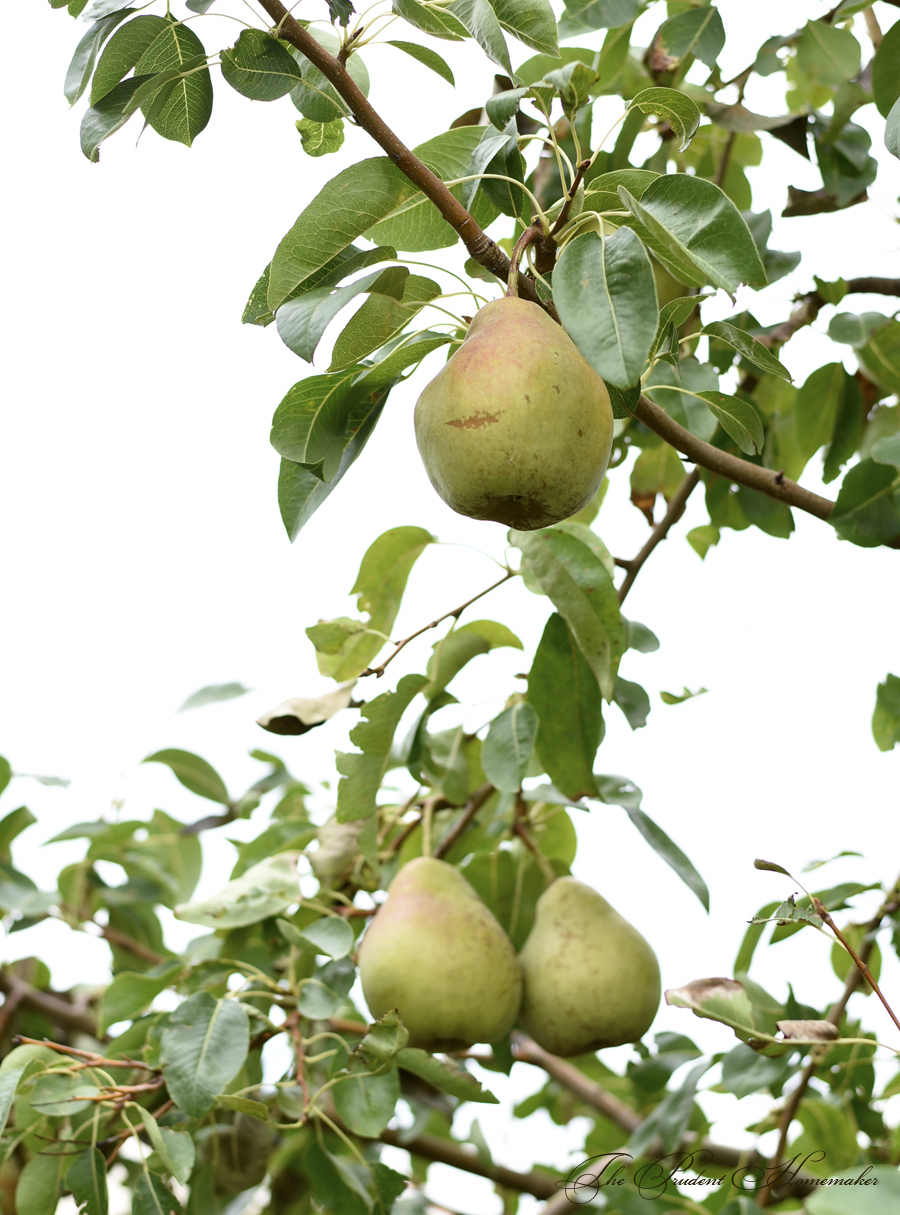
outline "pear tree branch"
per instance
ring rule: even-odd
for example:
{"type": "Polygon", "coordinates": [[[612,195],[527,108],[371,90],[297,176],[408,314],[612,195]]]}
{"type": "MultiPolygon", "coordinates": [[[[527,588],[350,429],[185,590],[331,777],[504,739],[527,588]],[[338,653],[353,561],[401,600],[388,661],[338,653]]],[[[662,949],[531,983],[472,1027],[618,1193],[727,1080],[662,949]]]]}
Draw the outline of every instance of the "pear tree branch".
{"type": "Polygon", "coordinates": [[[642,567],[659,543],[666,539],[671,528],[683,515],[687,501],[701,479],[697,468],[685,476],[675,493],[662,520],[655,526],[650,537],[635,557],[630,560],[616,559],[616,564],[627,571],[626,576],[618,592],[619,603],[622,604],[642,567]]]}
{"type": "Polygon", "coordinates": [[[508,569],[503,577],[457,607],[445,613],[414,632],[396,644],[394,651],[378,667],[370,667],[360,673],[359,678],[374,675],[380,678],[387,667],[411,641],[450,618],[457,619],[466,608],[512,578],[518,576],[518,571],[508,569]]]}

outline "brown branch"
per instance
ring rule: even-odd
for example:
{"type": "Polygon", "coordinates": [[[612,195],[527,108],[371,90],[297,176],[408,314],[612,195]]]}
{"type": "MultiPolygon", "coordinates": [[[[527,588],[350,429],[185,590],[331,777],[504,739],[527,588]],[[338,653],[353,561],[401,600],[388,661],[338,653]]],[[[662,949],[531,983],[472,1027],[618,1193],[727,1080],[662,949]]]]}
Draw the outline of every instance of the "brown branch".
{"type": "Polygon", "coordinates": [[[143,944],[127,934],[107,925],[101,927],[101,935],[109,942],[126,949],[153,965],[157,965],[172,960],[171,956],[164,955],[143,944]]]}
{"type": "Polygon", "coordinates": [[[725,452],[697,438],[642,394],[633,414],[646,426],[693,462],[732,481],[763,493],[779,501],[807,512],[820,519],[827,520],[834,506],[833,502],[805,489],[778,472],[756,465],[725,452]]]}
{"type": "Polygon", "coordinates": [[[736,131],[732,131],[729,135],[719,164],[715,179],[715,184],[721,189],[723,189],[737,135],[736,131]]]}
{"type": "MultiPolygon", "coordinates": [[[[770,346],[786,342],[800,329],[814,322],[819,312],[828,302],[816,291],[812,291],[797,297],[794,311],[789,318],[770,334],[759,339],[765,345],[770,346]]],[[[866,276],[847,280],[847,294],[877,294],[889,296],[900,296],[900,280],[875,276],[866,276]]]]}
{"type": "Polygon", "coordinates": [[[850,956],[861,974],[878,997],[896,1027],[900,1030],[900,1022],[882,992],[864,959],[859,956],[844,935],[836,925],[827,909],[820,900],[813,894],[812,902],[816,912],[830,928],[841,944],[850,956]]]}
{"type": "MultiPolygon", "coordinates": [[[[770,1166],[770,1170],[777,1170],[785,1155],[789,1130],[797,1111],[824,1052],[814,1048],[810,1058],[802,1070],[797,1084],[788,1097],[779,1120],[779,1141],[770,1166]]],[[[859,954],[860,959],[865,965],[875,946],[875,934],[883,919],[897,910],[900,900],[900,878],[899,876],[888,896],[873,917],[864,927],[864,938],[859,954]]],[[[850,970],[842,994],[829,1011],[825,1019],[835,1026],[839,1025],[849,1000],[863,981],[863,971],[857,966],[850,970]]],[[[765,1210],[773,1199],[769,1186],[763,1186],[755,1200],[765,1210]]]]}
{"type": "Polygon", "coordinates": [[[4,969],[0,969],[0,991],[8,997],[15,997],[21,1005],[41,1014],[53,1023],[65,1029],[74,1030],[98,1037],[98,1027],[96,1018],[87,1013],[83,1005],[72,1005],[57,995],[41,991],[4,969]]]}
{"type": "Polygon", "coordinates": [[[523,1174],[498,1165],[486,1164],[477,1156],[450,1140],[429,1134],[422,1134],[407,1142],[402,1132],[388,1129],[381,1133],[381,1141],[437,1163],[441,1163],[488,1179],[500,1186],[547,1200],[560,1192],[554,1178],[548,1174],[533,1172],[523,1174]]]}
{"type": "Polygon", "coordinates": [[[872,7],[869,7],[864,10],[864,17],[866,24],[868,34],[876,52],[880,46],[883,39],[883,33],[872,7]]]}
{"type": "MultiPolygon", "coordinates": [[[[260,5],[279,28],[279,36],[302,52],[327,79],[346,103],[359,126],[373,138],[397,166],[430,200],[463,242],[471,257],[502,281],[508,281],[510,261],[504,252],[481,228],[451,191],[398,137],[377,113],[339,59],[329,54],[302,25],[297,22],[279,0],[260,0],[260,5]]],[[[520,273],[518,277],[518,295],[539,304],[558,320],[553,306],[539,300],[534,280],[520,273]]]]}
{"type": "Polygon", "coordinates": [[[35,1039],[21,1035],[17,1035],[16,1041],[21,1044],[29,1044],[45,1046],[58,1052],[75,1057],[80,1061],[76,1066],[87,1068],[93,1067],[138,1069],[148,1071],[156,1070],[145,1063],[125,1057],[118,1059],[110,1059],[95,1052],[86,1051],[67,1046],[47,1039],[35,1039]]]}
{"type": "Polygon", "coordinates": [[[682,517],[688,499],[700,480],[699,470],[695,469],[685,476],[675,493],[662,520],[657,524],[648,540],[635,557],[627,562],[619,561],[615,562],[627,570],[626,577],[618,591],[618,598],[621,606],[643,565],[655,549],[667,536],[672,527],[682,517]]]}
{"type": "Polygon", "coordinates": [[[450,618],[457,619],[466,608],[512,578],[519,575],[517,570],[507,570],[506,574],[496,582],[454,609],[445,613],[431,622],[425,625],[396,644],[394,651],[378,667],[370,667],[361,672],[359,678],[374,675],[380,678],[387,667],[411,641],[450,618]]]}
{"type": "Polygon", "coordinates": [[[460,816],[446,833],[433,850],[432,856],[437,859],[443,858],[451,849],[468,828],[475,816],[494,791],[494,786],[488,782],[471,794],[460,816]]]}

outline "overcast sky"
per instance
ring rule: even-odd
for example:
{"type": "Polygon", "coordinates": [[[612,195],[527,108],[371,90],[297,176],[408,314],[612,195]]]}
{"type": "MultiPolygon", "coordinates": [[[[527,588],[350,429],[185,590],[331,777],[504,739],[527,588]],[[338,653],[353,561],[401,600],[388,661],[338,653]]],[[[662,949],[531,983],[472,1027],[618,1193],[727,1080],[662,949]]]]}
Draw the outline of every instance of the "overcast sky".
{"type": "MultiPolygon", "coordinates": [[[[386,528],[417,523],[451,547],[426,551],[414,571],[395,633],[400,637],[489,584],[506,545],[503,527],[456,517],[432,492],[415,449],[411,411],[430,369],[394,394],[365,454],[292,548],[282,529],[275,500],[278,458],[267,441],[271,414],[288,388],[309,371],[269,330],[239,325],[245,298],[278,241],[310,198],[340,167],[379,150],[350,125],[341,158],[309,159],[301,150],[291,103],[249,104],[216,79],[214,118],[190,151],[148,132],[135,149],[136,122],[102,146],[100,165],[87,163],[77,144],[81,107],[70,113],[61,92],[65,67],[83,26],[41,4],[9,6],[5,37],[20,49],[0,79],[6,122],[4,346],[3,497],[5,587],[0,748],[18,772],[50,773],[73,781],[66,791],[19,780],[3,797],[4,812],[26,801],[41,819],[16,845],[16,861],[46,889],[81,844],[40,845],[64,826],[116,812],[142,818],[158,806],[187,821],[206,811],[164,768],[139,761],[160,746],[184,747],[208,758],[238,794],[260,774],[250,749],[276,750],[328,809],[335,748],[346,750],[350,713],[299,739],[274,739],[253,722],[282,699],[326,690],[303,630],[319,618],[356,613],[348,593],[364,550],[386,528]],[[242,699],[175,716],[184,697],[203,685],[233,680],[255,689],[242,699]]],[[[752,870],[759,854],[793,868],[848,848],[866,855],[826,869],[822,882],[895,878],[900,752],[879,754],[869,732],[876,684],[900,666],[897,554],[841,544],[827,525],[799,513],[791,541],[730,531],[702,563],[683,539],[706,515],[699,493],[670,540],[654,554],[627,601],[627,613],[659,633],[658,653],[626,655],[621,673],[646,685],[654,705],[647,728],[634,734],[612,707],[598,769],[626,774],[645,790],[644,808],[688,853],[711,887],[712,918],[613,807],[575,816],[582,844],[575,870],[645,932],[660,955],[666,986],[730,970],[748,918],[763,903],[790,893],[784,880],[752,870]],[[686,686],[709,693],[680,706],[665,706],[657,693],[686,686]]],[[[768,323],[788,316],[792,294],[820,278],[898,273],[900,166],[882,149],[883,123],[871,105],[859,115],[885,168],[865,205],[801,221],[780,219],[787,182],[808,190],[820,186],[817,170],[766,134],[764,168],[749,170],[756,210],[773,209],[773,248],[804,251],[802,268],[761,295],[740,291],[737,301],[768,323]]],[[[457,90],[389,47],[367,49],[374,103],[412,146],[490,95],[493,69],[469,44],[439,45],[457,76],[457,90]]],[[[818,0],[723,0],[725,77],[745,67],[760,41],[827,11],[818,0]]],[[[37,953],[51,965],[56,987],[105,980],[106,947],[48,922],[2,943],[6,959],[37,953]]],[[[824,940],[805,932],[759,958],[758,977],[783,998],[789,978],[802,999],[826,1002],[834,993],[824,940]]],[[[474,662],[454,685],[471,727],[497,713],[524,661],[516,652],[502,650],[474,662]]],[[[563,1163],[578,1134],[539,1127],[539,1141],[482,1108],[502,1162],[524,1168],[537,1158],[563,1163]]],[[[632,556],[648,535],[645,520],[629,503],[625,469],[617,473],[596,527],[615,556],[632,556]]],[[[478,606],[476,614],[509,623],[533,652],[549,607],[515,581],[478,606]]],[[[820,364],[845,354],[823,337],[833,309],[824,309],[816,325],[797,334],[781,356],[799,383],[820,364]]],[[[489,1187],[449,1180],[437,1170],[434,1192],[465,1210],[499,1211],[489,1187]]],[[[664,1007],[654,1028],[686,1031],[712,1051],[731,1048],[727,1033],[664,1007]]],[[[206,893],[223,885],[234,852],[228,842],[207,834],[206,893]]],[[[746,104],[767,114],[784,111],[783,76],[753,82],[746,104]]],[[[394,676],[424,667],[433,638],[422,638],[391,669],[394,676]]],[[[208,49],[234,40],[233,22],[198,22],[208,49]]],[[[891,311],[890,300],[851,296],[844,309],[891,311]]],[[[658,5],[640,23],[635,42],[646,42],[664,13],[658,5]]],[[[510,1086],[520,1094],[536,1088],[536,1072],[519,1067],[510,1086]]],[[[733,1098],[709,1097],[737,1135],[733,1098]]],[[[819,483],[817,458],[802,478],[809,488],[835,496],[819,483]]],[[[232,832],[249,838],[264,821],[260,812],[232,832]]],[[[196,934],[171,922],[172,944],[196,934]]],[[[900,13],[875,5],[885,29],[900,13]]],[[[621,102],[608,98],[601,113],[616,118],[621,102]]],[[[854,30],[870,55],[861,15],[854,30]]],[[[459,270],[462,250],[441,260],[459,270]]]]}

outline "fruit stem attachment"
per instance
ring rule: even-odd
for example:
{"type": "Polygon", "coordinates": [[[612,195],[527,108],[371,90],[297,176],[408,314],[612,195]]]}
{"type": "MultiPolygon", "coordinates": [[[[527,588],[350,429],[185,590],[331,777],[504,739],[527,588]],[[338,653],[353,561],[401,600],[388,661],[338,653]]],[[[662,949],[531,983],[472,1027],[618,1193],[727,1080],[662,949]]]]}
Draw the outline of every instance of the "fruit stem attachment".
{"type": "Polygon", "coordinates": [[[511,256],[506,295],[507,298],[518,298],[518,270],[521,259],[527,247],[543,237],[543,232],[539,227],[529,226],[523,233],[515,245],[511,256]]]}

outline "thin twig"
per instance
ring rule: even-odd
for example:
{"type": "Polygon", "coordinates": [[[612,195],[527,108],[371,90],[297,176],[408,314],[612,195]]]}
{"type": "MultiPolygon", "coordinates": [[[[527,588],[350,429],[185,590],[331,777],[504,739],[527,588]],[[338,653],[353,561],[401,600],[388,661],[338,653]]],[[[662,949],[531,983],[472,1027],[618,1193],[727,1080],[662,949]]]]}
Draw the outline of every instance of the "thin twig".
{"type": "Polygon", "coordinates": [[[885,1009],[897,1028],[900,1029],[900,1022],[882,992],[864,959],[859,956],[850,943],[835,923],[823,903],[813,894],[812,902],[816,912],[830,928],[850,956],[860,972],[880,1000],[885,1009]]]}
{"type": "Polygon", "coordinates": [[[699,470],[696,468],[684,477],[672,499],[662,520],[655,527],[649,539],[635,557],[629,561],[616,560],[616,564],[627,570],[626,577],[618,591],[618,601],[622,604],[642,567],[653,551],[667,536],[672,527],[682,517],[688,499],[700,480],[699,470]]]}
{"type": "Polygon", "coordinates": [[[45,1046],[58,1052],[73,1056],[83,1061],[79,1066],[107,1068],[115,1067],[151,1071],[155,1070],[147,1064],[143,1062],[124,1057],[120,1059],[109,1059],[98,1053],[78,1049],[54,1042],[46,1038],[39,1040],[17,1034],[17,1041],[22,1044],[29,1044],[45,1046]]]}
{"type": "MultiPolygon", "coordinates": [[[[797,1084],[791,1092],[783,1108],[779,1121],[779,1142],[769,1167],[769,1173],[776,1171],[785,1155],[789,1130],[812,1078],[820,1063],[822,1052],[814,1048],[810,1058],[800,1074],[797,1084]]],[[[864,927],[862,945],[859,952],[859,959],[866,964],[875,946],[875,934],[883,919],[897,910],[900,893],[900,878],[899,876],[890,893],[873,917],[864,927]]],[[[842,994],[829,1011],[825,1019],[835,1026],[839,1024],[851,997],[863,981],[863,972],[858,965],[850,970],[842,994]]],[[[767,1183],[756,1196],[756,1203],[764,1209],[768,1208],[772,1197],[770,1187],[767,1183]]]]}
{"type": "Polygon", "coordinates": [[[432,854],[434,858],[441,859],[449,852],[468,828],[477,813],[495,790],[493,785],[488,782],[471,794],[460,816],[434,848],[432,854]]]}
{"type": "Polygon", "coordinates": [[[98,1029],[96,1018],[87,1013],[84,1005],[72,1005],[57,995],[39,990],[4,968],[0,968],[0,991],[9,996],[16,996],[22,1005],[40,1013],[53,1023],[67,1029],[76,1030],[98,1038],[98,1029]]]}
{"type": "Polygon", "coordinates": [[[508,570],[503,577],[456,608],[447,612],[414,632],[395,645],[394,651],[378,667],[370,667],[361,672],[359,678],[374,675],[380,678],[387,667],[409,643],[424,633],[436,627],[445,620],[452,618],[457,619],[466,608],[512,578],[518,575],[518,571],[508,570]]]}
{"type": "Polygon", "coordinates": [[[506,296],[513,299],[518,297],[517,283],[518,275],[518,268],[523,254],[529,245],[536,242],[544,236],[540,227],[531,226],[525,229],[513,249],[510,261],[510,269],[508,278],[506,296]]]}

